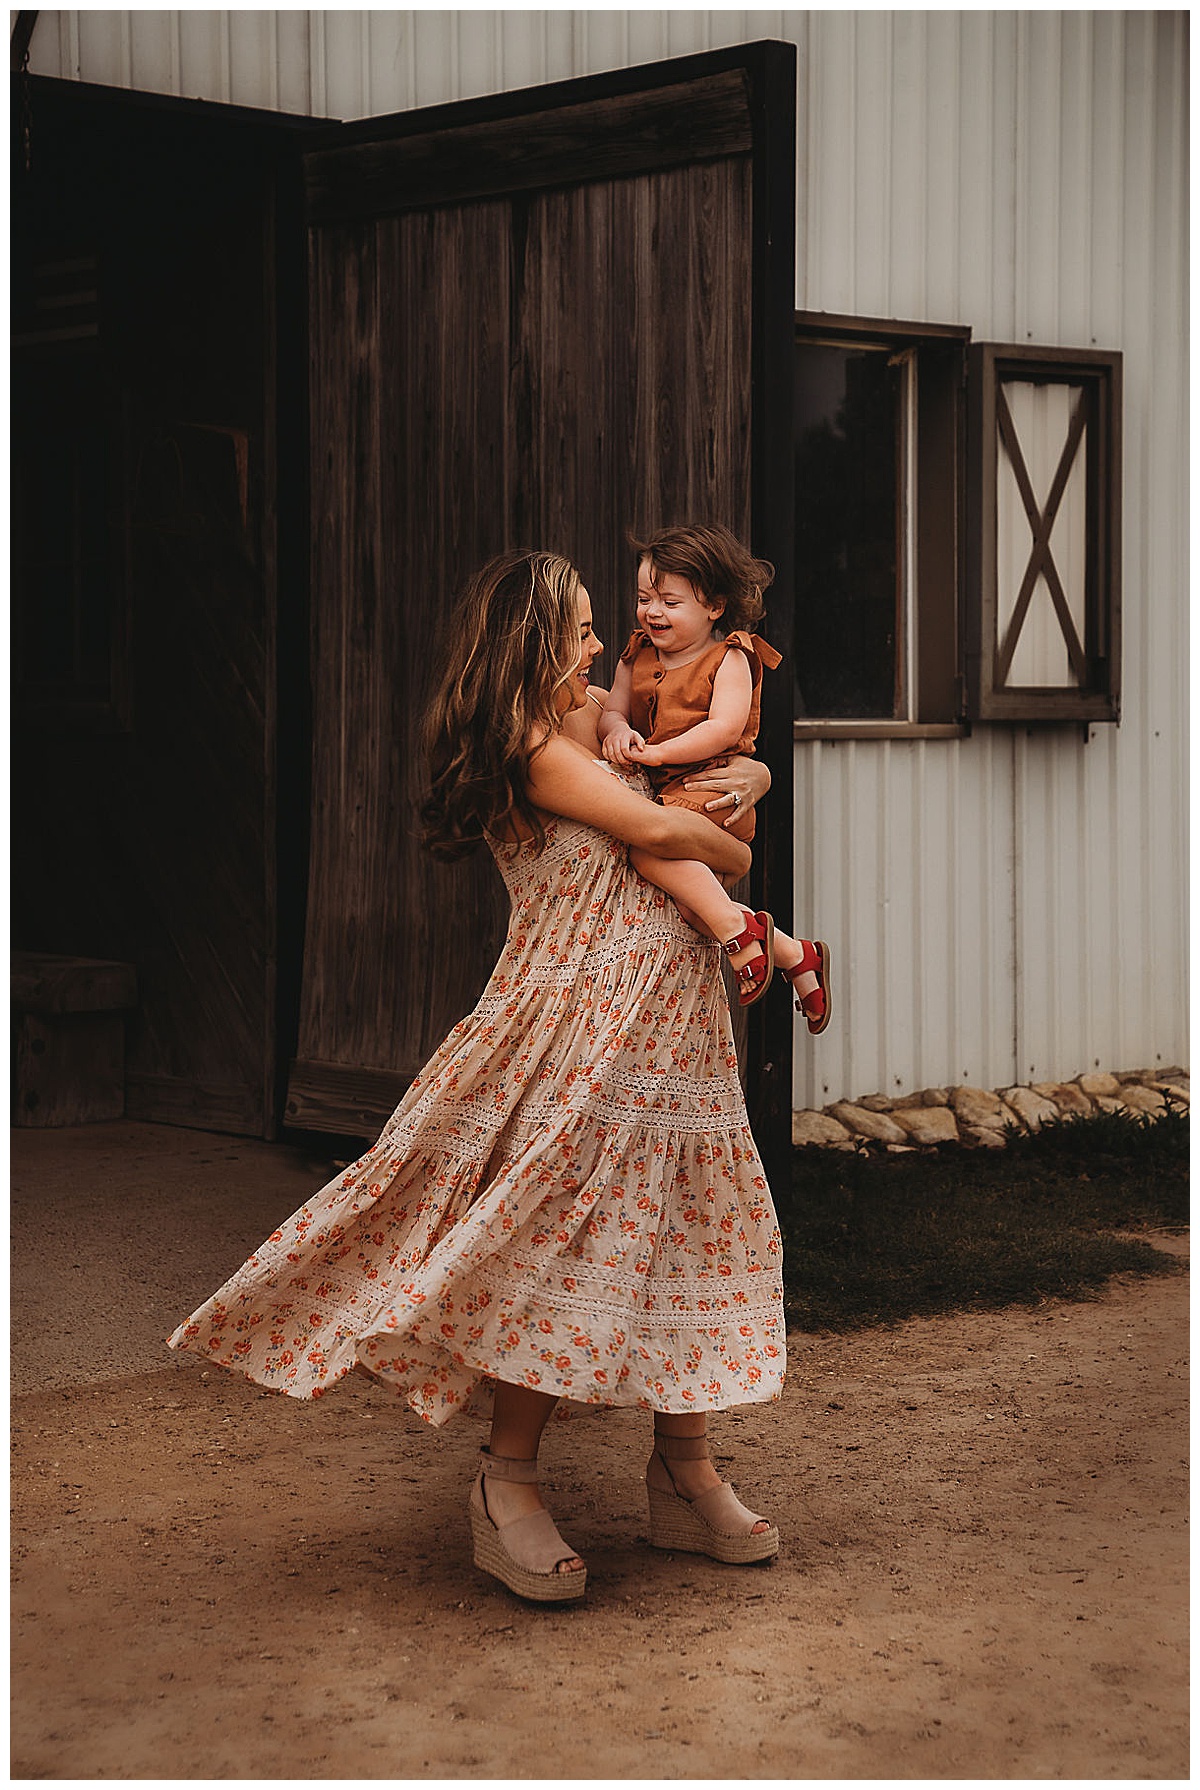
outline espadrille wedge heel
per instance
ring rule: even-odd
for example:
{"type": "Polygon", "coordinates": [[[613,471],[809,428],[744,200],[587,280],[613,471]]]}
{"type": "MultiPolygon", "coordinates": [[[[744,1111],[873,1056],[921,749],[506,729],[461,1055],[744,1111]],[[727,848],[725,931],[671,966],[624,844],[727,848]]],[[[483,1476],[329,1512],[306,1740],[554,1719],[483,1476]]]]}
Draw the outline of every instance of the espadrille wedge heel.
{"type": "Polygon", "coordinates": [[[779,1552],[780,1536],[775,1525],[755,1534],[755,1525],[766,1520],[742,1506],[729,1484],[723,1483],[689,1500],[677,1492],[669,1461],[694,1460],[708,1456],[707,1438],[672,1437],[655,1431],[655,1449],[648,1464],[646,1480],[649,1505],[651,1545],[661,1549],[703,1554],[729,1564],[751,1564],[774,1556],[779,1552]]]}
{"type": "Polygon", "coordinates": [[[537,1602],[564,1602],[582,1598],[586,1585],[586,1568],[558,1571],[560,1562],[578,1557],[560,1535],[548,1511],[542,1509],[498,1525],[489,1512],[486,1493],[487,1479],[501,1479],[523,1483],[536,1483],[538,1476],[537,1462],[493,1457],[485,1446],[481,1451],[481,1468],[470,1493],[469,1508],[475,1564],[522,1597],[537,1602]]]}

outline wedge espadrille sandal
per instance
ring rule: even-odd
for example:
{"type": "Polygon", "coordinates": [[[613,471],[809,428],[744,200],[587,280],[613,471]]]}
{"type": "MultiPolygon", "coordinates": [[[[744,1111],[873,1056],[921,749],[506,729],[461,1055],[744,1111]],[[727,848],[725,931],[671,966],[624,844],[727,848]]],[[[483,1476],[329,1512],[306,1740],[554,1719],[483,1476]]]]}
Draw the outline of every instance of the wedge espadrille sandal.
{"type": "Polygon", "coordinates": [[[469,1508],[475,1564],[521,1597],[538,1602],[560,1602],[576,1600],[585,1594],[587,1567],[559,1572],[560,1562],[578,1557],[560,1535],[548,1511],[541,1509],[498,1526],[487,1509],[486,1482],[489,1478],[534,1484],[538,1478],[537,1462],[492,1456],[486,1447],[481,1450],[481,1466],[470,1495],[469,1508]]]}
{"type": "Polygon", "coordinates": [[[779,1552],[780,1538],[776,1526],[754,1534],[754,1524],[767,1520],[751,1512],[738,1500],[731,1486],[725,1482],[691,1500],[677,1492],[669,1461],[704,1459],[708,1452],[707,1437],[685,1438],[668,1436],[655,1431],[655,1448],[647,1468],[646,1483],[649,1503],[651,1544],[660,1549],[703,1554],[729,1564],[751,1564],[774,1556],[779,1552]]]}

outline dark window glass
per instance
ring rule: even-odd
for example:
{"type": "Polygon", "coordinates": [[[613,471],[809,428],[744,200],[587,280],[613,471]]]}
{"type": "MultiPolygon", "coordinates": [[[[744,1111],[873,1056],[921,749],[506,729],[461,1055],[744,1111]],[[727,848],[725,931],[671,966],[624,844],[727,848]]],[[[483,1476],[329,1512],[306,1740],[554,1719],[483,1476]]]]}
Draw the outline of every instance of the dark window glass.
{"type": "Polygon", "coordinates": [[[899,584],[898,575],[897,474],[902,375],[888,348],[810,344],[797,344],[795,436],[796,514],[796,716],[889,718],[897,713],[899,584]]]}

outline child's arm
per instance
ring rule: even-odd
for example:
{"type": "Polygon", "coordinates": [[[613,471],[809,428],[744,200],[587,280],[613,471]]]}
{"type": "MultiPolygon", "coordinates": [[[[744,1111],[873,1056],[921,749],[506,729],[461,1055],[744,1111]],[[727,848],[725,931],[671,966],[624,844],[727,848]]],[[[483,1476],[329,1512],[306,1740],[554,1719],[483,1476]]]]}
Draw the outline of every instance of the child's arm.
{"type": "Polygon", "coordinates": [[[631,754],[631,748],[645,749],[645,739],[630,724],[630,711],[632,692],[632,675],[630,666],[623,661],[618,663],[611,691],[603,710],[597,719],[597,731],[603,757],[610,762],[629,765],[635,762],[631,754]]]}
{"type": "Polygon", "coordinates": [[[716,672],[708,718],[666,742],[629,749],[631,763],[654,767],[698,762],[720,755],[735,746],[744,734],[750,712],[753,690],[750,664],[744,653],[736,650],[727,652],[716,672]]]}

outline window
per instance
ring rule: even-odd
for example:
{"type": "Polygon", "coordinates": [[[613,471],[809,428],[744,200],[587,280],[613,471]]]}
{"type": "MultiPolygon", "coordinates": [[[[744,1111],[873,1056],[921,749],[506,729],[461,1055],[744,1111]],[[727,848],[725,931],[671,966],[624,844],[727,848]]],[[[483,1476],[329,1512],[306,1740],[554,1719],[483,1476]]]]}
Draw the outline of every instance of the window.
{"type": "Polygon", "coordinates": [[[986,720],[1117,720],[1119,716],[1121,483],[1120,474],[1121,356],[1113,353],[976,345],[970,353],[970,529],[966,654],[968,700],[971,716],[986,720]]]}
{"type": "Polygon", "coordinates": [[[795,388],[797,663],[795,699],[798,735],[958,732],[962,706],[958,658],[965,357],[969,330],[804,314],[797,318],[795,388]]]}
{"type": "Polygon", "coordinates": [[[1115,721],[1119,716],[1121,356],[1112,352],[970,344],[970,329],[806,314],[796,319],[795,402],[796,617],[795,732],[798,738],[949,736],[965,732],[967,721],[1115,721]]]}

